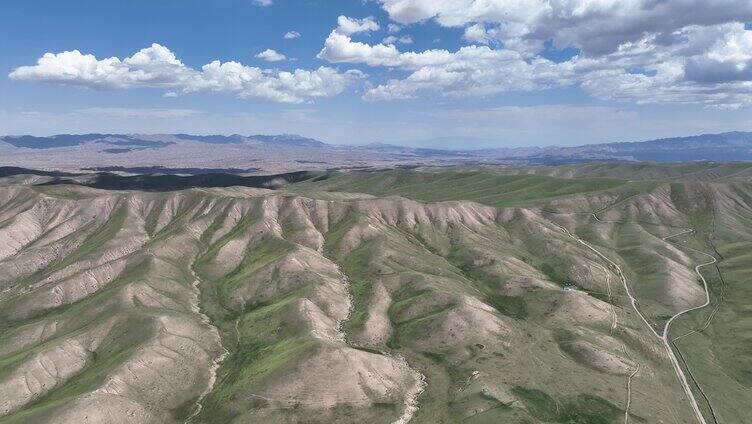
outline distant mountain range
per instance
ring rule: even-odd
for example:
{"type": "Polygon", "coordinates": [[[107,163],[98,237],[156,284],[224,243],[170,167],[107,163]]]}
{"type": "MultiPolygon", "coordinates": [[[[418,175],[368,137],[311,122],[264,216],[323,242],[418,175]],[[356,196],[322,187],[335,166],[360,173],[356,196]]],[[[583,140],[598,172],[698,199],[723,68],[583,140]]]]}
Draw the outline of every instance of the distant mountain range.
{"type": "Polygon", "coordinates": [[[161,167],[166,171],[172,168],[181,171],[208,169],[229,169],[253,172],[272,172],[311,169],[369,168],[391,166],[427,166],[493,164],[552,164],[600,161],[664,162],[710,161],[752,161],[752,132],[728,132],[636,142],[624,142],[586,145],[574,147],[528,147],[473,150],[449,150],[407,147],[380,143],[357,146],[330,145],[318,140],[297,135],[267,135],[109,134],[56,135],[47,137],[25,135],[0,137],[0,165],[65,169],[71,168],[84,169],[115,167],[125,170],[161,167]]]}
{"type": "MultiPolygon", "coordinates": [[[[587,145],[576,147],[550,147],[542,148],[536,152],[523,153],[524,157],[531,159],[558,160],[565,161],[573,159],[578,160],[610,160],[652,162],[718,161],[752,161],[752,132],[728,132],[719,134],[708,134],[685,137],[677,137],[638,142],[623,142],[587,145]]],[[[492,150],[491,154],[511,156],[508,150],[492,150]]]]}

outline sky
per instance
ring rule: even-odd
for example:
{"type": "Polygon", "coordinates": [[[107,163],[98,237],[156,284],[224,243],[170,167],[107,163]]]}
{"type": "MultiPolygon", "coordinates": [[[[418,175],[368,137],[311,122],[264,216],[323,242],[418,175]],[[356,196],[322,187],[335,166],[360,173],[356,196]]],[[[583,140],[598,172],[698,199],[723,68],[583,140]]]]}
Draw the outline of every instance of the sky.
{"type": "Polygon", "coordinates": [[[0,134],[121,133],[266,134],[296,133],[331,143],[359,145],[375,142],[439,148],[474,148],[588,144],[752,129],[752,0],[128,0],[4,0],[0,9],[0,134]]]}

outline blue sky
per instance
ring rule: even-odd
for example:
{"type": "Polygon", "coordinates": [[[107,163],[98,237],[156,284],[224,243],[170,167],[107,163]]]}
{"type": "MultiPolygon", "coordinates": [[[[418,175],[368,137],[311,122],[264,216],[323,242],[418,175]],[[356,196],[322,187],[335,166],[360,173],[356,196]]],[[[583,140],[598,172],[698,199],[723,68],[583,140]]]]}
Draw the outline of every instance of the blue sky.
{"type": "Polygon", "coordinates": [[[5,0],[0,15],[0,72],[0,134],[39,134],[99,132],[260,133],[299,133],[333,143],[361,144],[377,142],[448,148],[568,145],[734,130],[752,130],[752,29],[752,5],[746,0],[720,0],[716,3],[672,0],[657,9],[652,1],[615,2],[603,10],[605,2],[545,0],[447,0],[439,3],[414,0],[336,1],[275,0],[264,6],[253,0],[97,1],[5,0]],[[141,60],[128,59],[144,48],[141,60]],[[201,69],[216,60],[216,69],[201,69]],[[301,35],[286,39],[288,31],[301,35]],[[37,63],[48,52],[48,60],[37,63]]]}

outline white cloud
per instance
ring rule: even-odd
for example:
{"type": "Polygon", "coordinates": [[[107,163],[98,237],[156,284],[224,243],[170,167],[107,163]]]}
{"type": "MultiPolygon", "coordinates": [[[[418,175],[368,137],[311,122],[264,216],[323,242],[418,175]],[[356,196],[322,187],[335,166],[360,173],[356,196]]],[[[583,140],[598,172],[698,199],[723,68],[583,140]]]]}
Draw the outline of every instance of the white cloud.
{"type": "Polygon", "coordinates": [[[175,57],[170,50],[158,44],[148,47],[121,61],[117,56],[99,60],[94,55],[83,54],[77,50],[63,52],[58,54],[46,53],[39,59],[36,66],[22,66],[12,71],[9,75],[10,79],[23,80],[31,80],[71,85],[79,85],[94,88],[126,88],[130,86],[151,86],[174,87],[185,84],[194,77],[194,72],[175,57]]]}
{"type": "Polygon", "coordinates": [[[483,44],[489,44],[495,41],[499,36],[499,28],[487,28],[483,23],[476,23],[465,28],[463,37],[466,41],[475,42],[483,44]]]}
{"type": "Polygon", "coordinates": [[[405,77],[392,79],[365,92],[364,99],[381,100],[411,98],[425,91],[449,96],[490,95],[511,91],[539,90],[554,87],[577,85],[596,98],[642,103],[685,103],[721,108],[736,108],[752,104],[752,32],[735,19],[752,14],[752,3],[742,5],[734,0],[723,0],[719,11],[698,0],[681,0],[647,4],[641,0],[627,1],[603,0],[598,2],[538,0],[457,0],[442,2],[426,2],[406,0],[385,0],[384,7],[397,22],[408,23],[434,18],[442,25],[465,25],[464,38],[468,41],[495,47],[471,45],[453,52],[437,49],[414,52],[401,52],[396,46],[397,38],[392,35],[373,45],[352,40],[348,35],[335,30],[328,36],[318,57],[334,63],[353,63],[398,68],[406,72],[405,77]],[[544,42],[553,38],[554,47],[575,46],[581,49],[575,56],[558,63],[543,57],[544,42]],[[662,29],[651,25],[655,19],[667,21],[662,29]],[[687,3],[691,3],[707,13],[689,10],[687,3]],[[580,32],[585,29],[600,28],[600,32],[580,32]],[[682,12],[683,16],[671,16],[667,11],[682,12]],[[625,22],[614,22],[617,16],[625,22]],[[729,10],[739,10],[737,16],[729,10]]]}
{"type": "Polygon", "coordinates": [[[371,17],[367,17],[362,19],[351,18],[340,15],[338,18],[338,27],[334,30],[339,33],[348,36],[356,33],[378,31],[380,28],[379,24],[371,17]]]}
{"type": "Polygon", "coordinates": [[[282,37],[286,40],[292,40],[301,37],[301,35],[299,32],[295,31],[289,31],[282,37]]]}
{"type": "Polygon", "coordinates": [[[356,81],[365,77],[361,71],[352,70],[341,73],[329,67],[323,67],[313,70],[298,69],[292,72],[269,70],[244,65],[235,61],[226,62],[214,61],[197,70],[186,66],[168,49],[158,44],[154,44],[121,61],[117,56],[99,60],[95,56],[83,54],[77,50],[54,54],[46,53],[34,66],[24,66],[14,69],[9,75],[10,79],[35,81],[100,89],[122,89],[142,87],[161,88],[176,92],[190,93],[197,92],[228,92],[243,98],[255,98],[287,103],[300,103],[323,97],[329,97],[339,94],[356,81]]]}
{"type": "Polygon", "coordinates": [[[270,6],[273,5],[273,0],[253,0],[253,3],[259,6],[264,7],[270,6]]]}
{"type": "Polygon", "coordinates": [[[393,23],[389,23],[387,27],[388,32],[391,34],[396,33],[402,30],[402,27],[399,25],[393,23]]]}
{"type": "Polygon", "coordinates": [[[285,55],[278,52],[272,49],[267,49],[254,56],[257,58],[270,62],[275,62],[282,61],[287,59],[285,55]]]}
{"type": "Polygon", "coordinates": [[[428,50],[418,53],[412,52],[402,53],[393,45],[378,44],[374,45],[353,41],[350,37],[333,30],[326,40],[323,48],[316,57],[335,63],[364,63],[371,66],[383,66],[416,69],[422,66],[432,66],[451,63],[455,58],[453,54],[446,50],[428,50]]]}
{"type": "Polygon", "coordinates": [[[395,44],[398,42],[398,38],[397,37],[393,35],[390,35],[381,40],[381,44],[387,45],[391,44],[395,44]]]}
{"type": "Polygon", "coordinates": [[[557,46],[576,46],[588,54],[602,54],[615,51],[622,44],[636,41],[649,33],[668,36],[673,32],[691,25],[709,26],[731,22],[744,22],[752,20],[752,3],[748,0],[673,0],[667,1],[645,0],[448,0],[440,1],[411,0],[380,0],[383,7],[394,21],[405,24],[434,19],[441,25],[449,27],[461,27],[478,23],[500,24],[500,37],[503,42],[516,38],[539,42],[552,39],[557,46]]]}
{"type": "Polygon", "coordinates": [[[381,43],[386,45],[399,43],[404,44],[412,44],[413,42],[412,38],[409,36],[405,36],[399,37],[399,38],[393,35],[390,35],[382,39],[381,43]]]}
{"type": "Polygon", "coordinates": [[[246,66],[236,62],[224,62],[214,61],[202,67],[201,78],[197,85],[186,87],[186,91],[227,91],[236,93],[241,98],[258,98],[287,103],[297,103],[316,98],[335,96],[343,91],[354,81],[363,77],[361,71],[353,70],[341,73],[332,68],[322,67],[312,71],[298,69],[293,72],[279,72],[262,70],[258,68],[246,66]]]}
{"type": "Polygon", "coordinates": [[[647,38],[639,42],[621,46],[617,52],[597,58],[582,58],[572,61],[576,71],[583,74],[581,87],[598,98],[632,101],[639,103],[674,103],[697,104],[718,108],[735,108],[752,105],[752,32],[745,29],[741,22],[708,27],[692,26],[673,33],[675,41],[666,45],[659,45],[654,38],[647,38]]]}
{"type": "Polygon", "coordinates": [[[421,91],[438,91],[448,96],[476,95],[488,95],[513,90],[531,90],[566,84],[570,82],[568,75],[572,74],[571,66],[559,64],[543,59],[528,61],[520,53],[509,50],[492,49],[486,46],[466,46],[455,52],[439,49],[433,49],[420,52],[401,52],[392,44],[382,44],[370,45],[355,41],[344,35],[332,31],[318,57],[334,63],[362,63],[371,66],[384,66],[404,69],[411,73],[403,80],[393,79],[385,84],[368,89],[364,97],[368,100],[385,100],[411,98],[421,91]]]}
{"type": "Polygon", "coordinates": [[[416,97],[419,92],[428,91],[451,97],[476,96],[487,96],[512,91],[530,91],[568,85],[572,82],[572,72],[570,68],[545,60],[538,60],[528,63],[514,52],[493,50],[486,47],[470,46],[449,54],[451,59],[448,63],[422,66],[414,70],[405,79],[391,79],[387,83],[368,89],[363,98],[367,100],[390,100],[416,97]]]}
{"type": "Polygon", "coordinates": [[[716,39],[712,46],[702,55],[693,57],[689,60],[685,69],[687,80],[702,82],[717,82],[752,81],[752,31],[744,30],[743,25],[738,23],[735,27],[716,39]]]}

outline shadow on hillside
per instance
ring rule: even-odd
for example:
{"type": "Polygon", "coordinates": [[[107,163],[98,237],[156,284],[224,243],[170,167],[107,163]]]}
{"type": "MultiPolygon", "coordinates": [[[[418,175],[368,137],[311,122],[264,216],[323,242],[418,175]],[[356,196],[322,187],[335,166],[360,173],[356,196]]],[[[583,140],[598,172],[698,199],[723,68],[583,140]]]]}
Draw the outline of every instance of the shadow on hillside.
{"type": "Polygon", "coordinates": [[[116,166],[109,166],[105,167],[95,167],[83,168],[84,171],[101,172],[121,172],[133,174],[157,174],[180,175],[220,174],[246,174],[260,171],[260,168],[197,168],[193,167],[179,168],[175,168],[159,166],[130,167],[116,166]]]}
{"type": "Polygon", "coordinates": [[[79,175],[81,174],[70,173],[58,171],[46,171],[29,169],[17,167],[0,167],[0,178],[13,176],[20,175],[33,175],[51,177],[70,177],[79,175]]]}
{"type": "Polygon", "coordinates": [[[41,171],[20,168],[0,167],[0,177],[28,174],[52,177],[52,180],[37,185],[41,186],[76,185],[107,190],[173,191],[194,188],[219,188],[236,186],[257,188],[278,189],[289,184],[314,179],[327,179],[328,173],[303,171],[274,175],[252,176],[243,176],[225,173],[206,173],[185,176],[177,175],[149,174],[142,175],[126,176],[109,173],[81,174],[41,171]]]}

